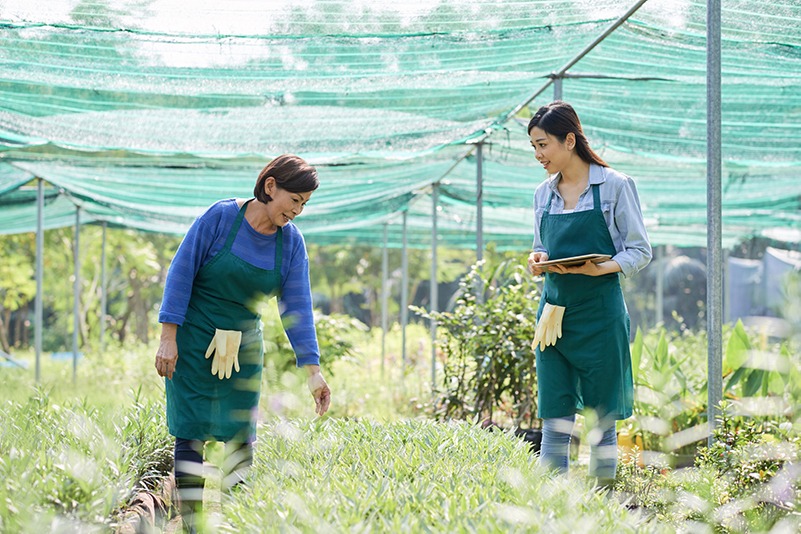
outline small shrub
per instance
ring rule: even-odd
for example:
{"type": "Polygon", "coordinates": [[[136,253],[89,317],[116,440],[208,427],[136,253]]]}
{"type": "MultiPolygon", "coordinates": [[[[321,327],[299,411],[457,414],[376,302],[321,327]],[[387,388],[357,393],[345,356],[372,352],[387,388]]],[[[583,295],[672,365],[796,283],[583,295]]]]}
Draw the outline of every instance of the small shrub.
{"type": "Polygon", "coordinates": [[[536,391],[535,356],[530,344],[534,336],[539,293],[533,278],[522,263],[516,260],[505,260],[486,277],[481,264],[475,265],[460,282],[460,294],[452,311],[431,313],[419,308],[411,308],[422,316],[437,321],[438,343],[444,362],[444,378],[433,416],[441,419],[491,419],[502,424],[533,426],[536,415],[536,391]]]}
{"type": "MultiPolygon", "coordinates": [[[[356,349],[353,341],[355,333],[364,333],[369,330],[366,325],[357,319],[341,314],[325,315],[315,311],[315,324],[321,356],[321,364],[327,374],[331,374],[333,370],[332,363],[338,360],[355,357],[356,349]]],[[[272,312],[268,309],[262,316],[264,324],[265,359],[271,361],[276,371],[279,375],[292,371],[296,366],[295,354],[276,310],[272,312]]]]}
{"type": "MultiPolygon", "coordinates": [[[[734,499],[753,492],[756,487],[767,483],[777,476],[785,465],[797,463],[801,454],[801,437],[797,432],[793,432],[793,425],[789,421],[779,422],[774,418],[733,416],[731,404],[724,402],[721,406],[712,446],[700,448],[696,463],[697,467],[714,469],[718,475],[728,481],[728,497],[734,499]]],[[[797,490],[789,494],[798,505],[799,497],[797,490]]]]}

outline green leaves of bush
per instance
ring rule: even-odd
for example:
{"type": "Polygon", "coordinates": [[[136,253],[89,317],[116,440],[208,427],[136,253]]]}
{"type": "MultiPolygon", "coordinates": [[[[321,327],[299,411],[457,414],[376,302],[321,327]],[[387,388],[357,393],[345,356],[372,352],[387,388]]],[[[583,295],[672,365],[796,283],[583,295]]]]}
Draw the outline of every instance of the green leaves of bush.
{"type": "Polygon", "coordinates": [[[539,293],[533,278],[520,261],[511,258],[486,273],[483,263],[476,264],[461,281],[458,297],[451,311],[431,313],[416,307],[411,308],[422,316],[437,321],[438,343],[444,362],[444,376],[435,413],[438,418],[476,419],[491,418],[502,425],[531,426],[536,416],[536,392],[535,357],[531,345],[535,330],[539,293]]]}

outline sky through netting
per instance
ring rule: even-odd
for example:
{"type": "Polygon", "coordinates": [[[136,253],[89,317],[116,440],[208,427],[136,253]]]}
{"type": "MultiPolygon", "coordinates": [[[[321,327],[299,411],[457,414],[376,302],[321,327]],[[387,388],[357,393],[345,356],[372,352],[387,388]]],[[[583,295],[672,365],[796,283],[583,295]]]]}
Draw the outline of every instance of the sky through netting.
{"type": "MultiPolygon", "coordinates": [[[[475,247],[476,213],[476,142],[483,141],[484,242],[495,241],[499,248],[524,249],[532,243],[532,190],[545,177],[528,143],[524,126],[532,110],[554,98],[550,87],[515,115],[509,115],[634,4],[633,0],[579,0],[374,2],[343,0],[190,2],[184,1],[0,1],[0,234],[35,229],[35,197],[29,189],[34,176],[47,181],[46,227],[73,224],[75,206],[81,207],[81,220],[152,231],[182,234],[197,214],[217,198],[250,195],[258,171],[278,153],[295,152],[318,166],[322,185],[298,223],[311,242],[381,244],[386,223],[392,247],[400,243],[400,213],[407,211],[410,246],[431,246],[432,184],[439,186],[438,229],[443,246],[475,247]]],[[[570,69],[562,82],[563,97],[577,108],[591,143],[612,166],[636,178],[653,244],[706,245],[706,3],[698,0],[649,0],[631,18],[570,69]]],[[[731,0],[722,5],[723,237],[725,246],[756,236],[801,242],[801,4],[794,1],[731,0]]]]}

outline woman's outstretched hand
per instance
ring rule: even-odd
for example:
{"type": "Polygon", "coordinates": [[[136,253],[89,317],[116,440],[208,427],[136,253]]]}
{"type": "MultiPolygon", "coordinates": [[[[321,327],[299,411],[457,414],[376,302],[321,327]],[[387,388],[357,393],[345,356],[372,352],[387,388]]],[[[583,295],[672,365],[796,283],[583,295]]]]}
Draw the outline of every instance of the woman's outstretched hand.
{"type": "Polygon", "coordinates": [[[177,331],[177,324],[163,323],[160,343],[155,360],[155,366],[159,375],[160,376],[172,379],[178,357],[178,352],[176,339],[177,331]]]}
{"type": "Polygon", "coordinates": [[[162,340],[157,351],[155,362],[155,366],[160,376],[172,379],[178,357],[177,344],[174,340],[162,340]]]}
{"type": "Polygon", "coordinates": [[[331,393],[328,385],[322,375],[318,366],[307,366],[309,373],[307,381],[309,389],[315,401],[315,412],[320,416],[324,415],[329,409],[331,398],[331,393]]]}

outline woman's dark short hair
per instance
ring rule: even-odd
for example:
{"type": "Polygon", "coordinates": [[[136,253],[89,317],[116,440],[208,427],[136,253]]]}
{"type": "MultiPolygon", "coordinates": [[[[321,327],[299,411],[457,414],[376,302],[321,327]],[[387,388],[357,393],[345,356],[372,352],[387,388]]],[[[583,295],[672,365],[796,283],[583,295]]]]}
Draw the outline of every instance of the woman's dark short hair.
{"type": "Polygon", "coordinates": [[[539,108],[529,122],[527,130],[529,134],[534,127],[538,127],[548,134],[557,138],[563,144],[568,134],[573,133],[576,140],[576,153],[583,161],[607,167],[607,163],[590,148],[589,143],[583,131],[578,115],[571,105],[563,101],[555,101],[539,108]]]}
{"type": "Polygon", "coordinates": [[[304,193],[316,190],[319,186],[319,182],[316,169],[301,158],[292,154],[284,154],[273,159],[260,173],[254,188],[254,197],[263,204],[273,200],[265,191],[264,184],[268,177],[273,177],[278,187],[292,193],[304,193]]]}

